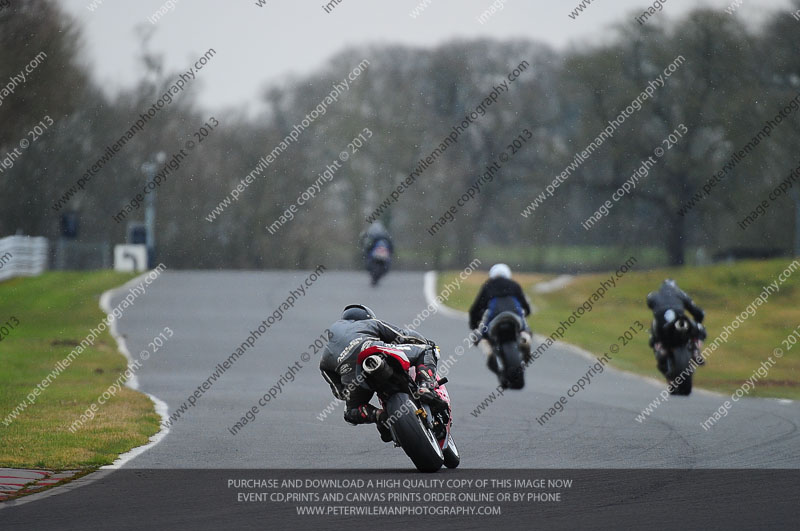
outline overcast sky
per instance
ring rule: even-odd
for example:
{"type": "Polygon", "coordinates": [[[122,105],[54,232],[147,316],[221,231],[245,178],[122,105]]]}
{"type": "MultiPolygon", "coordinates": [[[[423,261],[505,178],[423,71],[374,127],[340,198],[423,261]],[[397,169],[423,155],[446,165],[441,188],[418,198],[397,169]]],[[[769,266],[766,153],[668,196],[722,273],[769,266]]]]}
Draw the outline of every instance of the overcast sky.
{"type": "MultiPolygon", "coordinates": [[[[167,68],[185,70],[206,50],[213,47],[218,54],[198,77],[201,81],[200,103],[214,108],[236,106],[254,109],[265,86],[285,80],[287,76],[304,74],[322,66],[328,58],[347,46],[371,43],[400,43],[413,46],[427,47],[456,38],[492,37],[499,39],[522,37],[538,40],[557,48],[594,42],[608,37],[610,25],[627,20],[654,2],[643,0],[595,0],[575,21],[568,16],[579,0],[505,0],[504,8],[482,25],[476,18],[494,3],[500,5],[504,0],[427,0],[431,5],[416,18],[410,16],[411,10],[425,0],[344,0],[328,14],[321,8],[329,0],[266,0],[266,7],[256,7],[256,0],[173,0],[175,7],[154,25],[147,21],[164,4],[166,0],[59,0],[62,6],[77,19],[83,28],[85,57],[96,79],[111,93],[135,82],[143,73],[136,59],[139,54],[136,25],[156,26],[151,49],[164,54],[167,68]],[[93,2],[103,2],[92,12],[86,7],[93,2]]],[[[735,0],[666,0],[662,11],[650,19],[646,24],[660,24],[700,5],[727,7],[735,0]]],[[[789,11],[789,0],[742,0],[741,14],[746,20],[758,21],[767,8],[789,11]]]]}

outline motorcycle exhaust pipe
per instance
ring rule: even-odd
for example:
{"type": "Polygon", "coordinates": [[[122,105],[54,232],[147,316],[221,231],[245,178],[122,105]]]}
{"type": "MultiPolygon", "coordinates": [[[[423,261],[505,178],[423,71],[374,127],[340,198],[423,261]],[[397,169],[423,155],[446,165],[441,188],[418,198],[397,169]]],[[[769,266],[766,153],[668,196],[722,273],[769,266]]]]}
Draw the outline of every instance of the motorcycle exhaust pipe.
{"type": "Polygon", "coordinates": [[[376,377],[382,379],[386,379],[392,375],[392,370],[381,356],[373,355],[369,355],[362,363],[362,367],[365,373],[369,377],[376,377]]]}

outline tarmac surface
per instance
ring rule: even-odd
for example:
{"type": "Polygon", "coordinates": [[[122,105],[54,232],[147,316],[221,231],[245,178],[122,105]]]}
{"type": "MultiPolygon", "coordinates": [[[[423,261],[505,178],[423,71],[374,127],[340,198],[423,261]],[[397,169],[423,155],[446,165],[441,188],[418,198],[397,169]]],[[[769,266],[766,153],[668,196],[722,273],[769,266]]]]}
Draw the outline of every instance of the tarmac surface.
{"type": "MultiPolygon", "coordinates": [[[[350,426],[343,421],[340,401],[323,416],[333,397],[318,371],[319,355],[311,345],[339,315],[346,303],[366,303],[384,320],[401,326],[409,323],[427,307],[422,273],[390,273],[377,288],[370,288],[366,273],[326,271],[232,366],[220,372],[219,367],[308,277],[308,272],[286,272],[167,272],[125,313],[118,326],[134,359],[168,326],[175,334],[136,372],[140,389],[167,403],[171,415],[195,393],[195,404],[180,415],[161,442],[125,464],[121,472],[102,471],[100,480],[87,475],[86,486],[28,502],[8,502],[0,514],[0,527],[82,529],[101,514],[85,508],[121,507],[122,500],[154,499],[152,484],[130,478],[165,477],[155,469],[273,469],[346,470],[388,477],[414,477],[413,465],[401,450],[381,442],[374,426],[350,426]],[[259,412],[237,431],[235,424],[255,405],[259,412]],[[196,392],[216,372],[217,378],[200,393],[196,392]],[[285,375],[293,365],[295,373],[291,382],[285,375]],[[64,518],[72,511],[76,520],[64,518]],[[150,489],[149,496],[136,489],[150,489]]],[[[528,368],[525,389],[497,396],[480,415],[473,412],[498,386],[477,348],[469,348],[461,355],[454,354],[469,332],[465,321],[439,312],[425,319],[417,330],[440,344],[443,360],[455,355],[447,375],[454,414],[453,433],[462,457],[461,468],[436,475],[468,474],[469,470],[506,469],[608,469],[596,472],[604,478],[621,469],[800,469],[800,409],[796,402],[746,398],[734,404],[729,414],[706,432],[701,426],[729,397],[701,391],[662,403],[646,421],[638,422],[635,417],[666,387],[661,382],[606,368],[543,425],[536,421],[596,363],[569,345],[555,344],[528,368]]],[[[196,518],[203,512],[177,511],[174,505],[158,502],[154,506],[112,512],[116,528],[137,528],[141,517],[161,518],[177,528],[203,528],[214,520],[196,518]]],[[[643,356],[650,356],[644,332],[625,348],[638,348],[643,356]]],[[[241,513],[255,519],[258,513],[227,511],[230,519],[241,513]]],[[[243,528],[261,519],[238,521],[243,528]]],[[[226,491],[221,483],[213,487],[222,495],[226,491]]]]}

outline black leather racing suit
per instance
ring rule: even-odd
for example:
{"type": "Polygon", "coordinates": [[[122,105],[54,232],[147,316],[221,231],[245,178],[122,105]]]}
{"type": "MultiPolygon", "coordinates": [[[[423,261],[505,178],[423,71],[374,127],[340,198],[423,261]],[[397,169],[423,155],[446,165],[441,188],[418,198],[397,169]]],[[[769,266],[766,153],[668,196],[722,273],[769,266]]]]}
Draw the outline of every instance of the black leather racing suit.
{"type": "Polygon", "coordinates": [[[511,311],[516,313],[523,312],[522,318],[531,314],[531,310],[527,300],[519,284],[511,279],[501,278],[495,278],[487,281],[482,287],[476,299],[469,310],[469,323],[470,329],[477,329],[482,319],[488,323],[492,316],[483,317],[494,301],[494,315],[498,314],[503,311],[511,311]]]}
{"type": "Polygon", "coordinates": [[[346,402],[344,419],[351,424],[373,423],[378,422],[379,409],[369,403],[374,392],[356,375],[361,373],[356,366],[358,356],[367,341],[374,343],[389,343],[405,345],[402,349],[411,363],[416,367],[417,381],[434,379],[438,360],[438,353],[424,337],[416,332],[401,329],[377,319],[355,321],[343,320],[336,321],[330,328],[332,336],[322,354],[320,368],[323,378],[328,382],[335,397],[346,402]]]}
{"type": "MultiPolygon", "coordinates": [[[[678,316],[682,315],[684,311],[688,311],[699,325],[704,320],[704,312],[700,307],[696,305],[688,295],[674,284],[665,281],[658,291],[648,294],[647,299],[647,305],[653,311],[654,319],[650,344],[651,348],[656,343],[661,341],[659,333],[668,322],[665,315],[671,310],[678,316]]],[[[697,338],[703,340],[706,336],[704,327],[696,327],[697,334],[697,338]]]]}

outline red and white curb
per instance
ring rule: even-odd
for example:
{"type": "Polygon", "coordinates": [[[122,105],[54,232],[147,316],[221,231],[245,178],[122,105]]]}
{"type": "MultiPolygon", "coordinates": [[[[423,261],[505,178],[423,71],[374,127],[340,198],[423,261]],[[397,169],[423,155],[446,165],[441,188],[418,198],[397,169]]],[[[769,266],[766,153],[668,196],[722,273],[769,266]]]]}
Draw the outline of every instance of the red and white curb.
{"type": "Polygon", "coordinates": [[[77,470],[58,472],[46,470],[20,469],[0,468],[0,502],[8,500],[24,494],[34,493],[71,479],[81,471],[77,470]]]}

